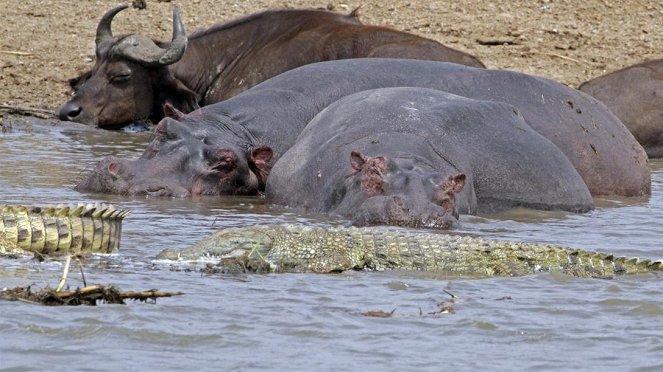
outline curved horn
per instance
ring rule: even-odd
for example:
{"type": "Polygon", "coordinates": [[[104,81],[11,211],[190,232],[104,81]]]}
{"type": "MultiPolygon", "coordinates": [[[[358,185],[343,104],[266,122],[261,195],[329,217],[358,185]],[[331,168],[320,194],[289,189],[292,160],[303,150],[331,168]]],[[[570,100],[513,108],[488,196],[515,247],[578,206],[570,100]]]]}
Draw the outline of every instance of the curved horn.
{"type": "Polygon", "coordinates": [[[95,41],[97,48],[103,42],[113,37],[111,29],[111,25],[112,21],[116,14],[125,9],[128,8],[128,4],[122,4],[112,9],[103,15],[99,23],[96,32],[96,36],[95,41]]]}
{"type": "Polygon", "coordinates": [[[115,51],[120,54],[139,63],[151,66],[162,66],[172,64],[178,61],[183,56],[188,42],[183,24],[180,16],[178,6],[173,9],[173,37],[170,45],[168,49],[164,49],[156,45],[152,40],[145,36],[135,34],[128,37],[123,40],[114,47],[115,51]]]}
{"type": "Polygon", "coordinates": [[[164,65],[168,65],[176,62],[183,56],[188,42],[183,23],[180,16],[179,9],[176,5],[173,10],[173,31],[171,44],[169,48],[159,60],[159,64],[164,65]]]}

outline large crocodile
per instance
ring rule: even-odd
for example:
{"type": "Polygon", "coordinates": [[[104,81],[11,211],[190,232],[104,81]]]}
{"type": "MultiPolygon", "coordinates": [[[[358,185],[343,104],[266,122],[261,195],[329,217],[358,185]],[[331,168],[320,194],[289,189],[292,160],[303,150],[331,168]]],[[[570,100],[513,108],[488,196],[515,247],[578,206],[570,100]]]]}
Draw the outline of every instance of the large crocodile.
{"type": "Polygon", "coordinates": [[[295,225],[255,226],[219,230],[191,247],[181,250],[167,249],[158,254],[157,259],[183,260],[196,260],[204,258],[220,258],[218,270],[233,272],[314,272],[326,273],[365,269],[374,270],[396,269],[437,271],[450,276],[484,277],[497,276],[520,276],[545,271],[561,271],[573,276],[607,278],[622,274],[642,273],[663,270],[663,261],[642,260],[568,248],[556,245],[501,241],[446,234],[426,233],[415,233],[402,230],[366,228],[329,228],[295,225]]]}
{"type": "Polygon", "coordinates": [[[50,207],[49,208],[0,205],[0,255],[21,255],[31,253],[53,255],[60,255],[76,253],[109,253],[119,248],[122,220],[129,214],[129,210],[118,210],[111,206],[105,205],[89,205],[50,207]]]}

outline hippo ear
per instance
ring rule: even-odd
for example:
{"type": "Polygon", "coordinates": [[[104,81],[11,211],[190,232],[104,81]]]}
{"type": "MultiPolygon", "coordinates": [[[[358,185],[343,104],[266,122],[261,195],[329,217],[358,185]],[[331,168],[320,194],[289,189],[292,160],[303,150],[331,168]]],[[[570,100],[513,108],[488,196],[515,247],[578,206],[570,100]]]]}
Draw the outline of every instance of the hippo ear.
{"type": "Polygon", "coordinates": [[[248,161],[249,159],[249,166],[254,173],[258,179],[261,189],[264,189],[266,182],[267,177],[271,168],[269,164],[272,158],[273,154],[271,147],[267,146],[261,146],[256,148],[252,148],[249,152],[248,161]]]}
{"type": "Polygon", "coordinates": [[[116,163],[110,163],[108,166],[108,172],[113,175],[116,175],[118,170],[118,164],[116,163]]]}
{"type": "Polygon", "coordinates": [[[107,165],[107,169],[108,173],[109,174],[114,177],[118,177],[122,169],[121,163],[117,162],[111,162],[107,165]]]}
{"type": "Polygon", "coordinates": [[[388,166],[388,159],[384,156],[369,157],[362,154],[358,151],[355,150],[351,152],[351,168],[346,176],[346,177],[350,177],[362,171],[366,173],[370,174],[374,177],[382,177],[387,172],[388,166]]]}
{"type": "Polygon", "coordinates": [[[450,195],[461,191],[465,185],[466,177],[463,173],[452,176],[448,176],[446,180],[442,184],[441,191],[450,195]]]}
{"type": "Polygon", "coordinates": [[[163,106],[163,111],[165,116],[179,121],[183,118],[185,114],[173,106],[170,102],[166,102],[163,106]]]}
{"type": "Polygon", "coordinates": [[[457,211],[455,211],[455,193],[460,192],[463,188],[465,184],[466,178],[465,174],[457,174],[453,176],[448,176],[444,181],[437,185],[437,193],[436,197],[439,205],[451,212],[457,217],[457,211]]]}
{"type": "Polygon", "coordinates": [[[358,151],[356,150],[352,150],[354,151],[351,151],[350,161],[352,169],[351,170],[349,175],[353,175],[359,172],[363,167],[368,159],[369,158],[365,156],[358,151]]]}

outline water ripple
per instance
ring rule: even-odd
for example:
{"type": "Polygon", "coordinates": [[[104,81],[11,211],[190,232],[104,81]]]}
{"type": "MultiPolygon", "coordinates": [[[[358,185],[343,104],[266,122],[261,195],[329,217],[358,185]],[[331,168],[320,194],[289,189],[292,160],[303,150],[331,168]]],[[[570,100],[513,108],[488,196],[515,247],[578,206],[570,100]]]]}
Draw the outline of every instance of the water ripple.
{"type": "MultiPolygon", "coordinates": [[[[654,371],[662,368],[663,339],[658,322],[663,312],[663,292],[658,275],[641,275],[613,280],[578,279],[555,273],[516,278],[451,279],[430,273],[404,272],[353,272],[336,275],[204,275],[187,266],[172,267],[152,260],[161,249],[185,247],[218,228],[260,223],[296,222],[326,226],[346,223],[338,219],[302,214],[290,209],[268,206],[259,198],[156,199],[84,194],[73,191],[72,186],[103,156],[111,154],[134,159],[142,150],[146,136],[121,133],[46,130],[0,136],[0,202],[40,205],[57,203],[110,202],[133,211],[123,226],[122,249],[117,254],[94,257],[84,264],[87,283],[113,284],[123,289],[183,291],[186,295],[160,300],[155,304],[104,305],[82,308],[54,308],[0,301],[0,356],[0,368],[7,370],[72,370],[71,362],[97,370],[139,369],[308,370],[521,370],[546,369],[654,371]],[[368,311],[393,311],[391,318],[366,317],[368,311]],[[113,145],[108,145],[107,136],[113,136],[113,145]],[[440,312],[447,305],[453,312],[440,312]]],[[[597,199],[597,210],[582,215],[519,210],[492,216],[462,218],[462,232],[499,239],[539,241],[645,257],[663,258],[660,222],[663,218],[663,162],[653,162],[653,194],[651,198],[597,199]]],[[[62,261],[0,260],[0,287],[56,285],[61,274],[62,261]]],[[[71,270],[68,283],[73,287],[83,283],[77,270],[71,270]]]]}

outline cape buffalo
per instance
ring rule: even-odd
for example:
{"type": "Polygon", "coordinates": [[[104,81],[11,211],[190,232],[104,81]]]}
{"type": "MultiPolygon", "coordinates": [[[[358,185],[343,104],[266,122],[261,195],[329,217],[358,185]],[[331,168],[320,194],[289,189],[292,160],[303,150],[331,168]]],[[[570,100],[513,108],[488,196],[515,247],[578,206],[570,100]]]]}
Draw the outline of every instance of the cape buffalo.
{"type": "Polygon", "coordinates": [[[331,104],[310,121],[295,143],[272,168],[266,186],[266,200],[271,203],[304,209],[309,212],[337,214],[351,219],[354,225],[392,225],[413,227],[448,228],[452,226],[458,213],[469,214],[492,212],[519,206],[540,209],[560,209],[583,213],[593,208],[592,198],[583,180],[563,153],[553,144],[531,128],[513,106],[500,102],[474,100],[427,88],[382,88],[351,94],[331,104]]]}
{"type": "Polygon", "coordinates": [[[659,59],[637,64],[593,79],[582,84],[579,89],[595,97],[611,109],[622,121],[644,148],[650,158],[663,158],[663,60],[659,59]]]}
{"type": "Polygon", "coordinates": [[[167,101],[185,114],[199,107],[227,99],[275,75],[302,65],[320,61],[364,57],[406,58],[445,61],[480,67],[484,66],[477,58],[429,39],[383,27],[364,25],[358,20],[356,12],[346,15],[320,10],[274,10],[258,13],[196,32],[187,39],[178,9],[173,10],[173,40],[169,43],[158,42],[139,34],[112,36],[111,23],[116,14],[128,6],[123,4],[107,12],[99,22],[96,37],[96,62],[91,70],[69,81],[76,94],[60,109],[59,119],[94,125],[109,129],[116,129],[135,121],[146,119],[156,122],[163,117],[161,108],[167,101]]]}
{"type": "Polygon", "coordinates": [[[516,107],[530,127],[555,144],[573,164],[593,195],[646,195],[650,193],[651,182],[647,156],[642,148],[624,126],[605,106],[588,95],[551,80],[511,71],[482,69],[441,62],[395,59],[366,58],[323,62],[307,65],[281,74],[225,101],[210,105],[185,115],[169,109],[171,117],[164,118],[155,129],[154,136],[143,155],[134,162],[110,157],[101,161],[93,172],[77,186],[78,190],[116,193],[187,196],[193,194],[251,194],[263,190],[270,165],[294,144],[297,137],[312,118],[330,104],[347,95],[368,89],[405,86],[438,89],[469,98],[505,102],[516,107]]]}

